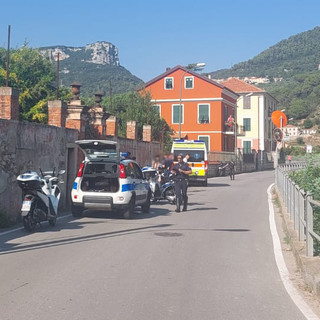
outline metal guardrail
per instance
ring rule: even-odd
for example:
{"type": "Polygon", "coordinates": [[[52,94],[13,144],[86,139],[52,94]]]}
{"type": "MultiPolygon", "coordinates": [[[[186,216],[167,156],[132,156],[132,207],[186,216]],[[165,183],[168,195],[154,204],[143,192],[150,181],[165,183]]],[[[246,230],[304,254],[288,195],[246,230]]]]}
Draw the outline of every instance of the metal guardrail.
{"type": "Polygon", "coordinates": [[[275,181],[276,185],[287,211],[290,215],[290,219],[294,222],[294,229],[298,231],[300,241],[306,241],[306,256],[314,256],[314,239],[320,240],[320,236],[313,231],[313,223],[314,207],[320,207],[320,202],[313,200],[313,199],[310,193],[306,192],[293,182],[289,176],[289,171],[300,170],[306,166],[305,162],[286,164],[277,167],[275,171],[275,181]]]}

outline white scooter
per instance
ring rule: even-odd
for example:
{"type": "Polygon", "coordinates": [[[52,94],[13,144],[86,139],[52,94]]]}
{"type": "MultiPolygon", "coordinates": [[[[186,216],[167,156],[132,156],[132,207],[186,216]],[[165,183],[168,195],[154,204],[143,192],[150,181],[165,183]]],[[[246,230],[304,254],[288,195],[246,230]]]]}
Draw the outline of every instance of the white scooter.
{"type": "MultiPolygon", "coordinates": [[[[61,191],[58,184],[64,182],[55,175],[55,169],[50,172],[44,172],[40,169],[41,177],[36,171],[28,171],[18,176],[17,181],[19,186],[23,192],[23,199],[21,213],[25,230],[29,232],[33,232],[37,224],[43,221],[48,221],[51,226],[55,226],[58,212],[58,206],[61,194],[61,191]]],[[[60,170],[57,175],[63,175],[66,170],[60,170]]]]}

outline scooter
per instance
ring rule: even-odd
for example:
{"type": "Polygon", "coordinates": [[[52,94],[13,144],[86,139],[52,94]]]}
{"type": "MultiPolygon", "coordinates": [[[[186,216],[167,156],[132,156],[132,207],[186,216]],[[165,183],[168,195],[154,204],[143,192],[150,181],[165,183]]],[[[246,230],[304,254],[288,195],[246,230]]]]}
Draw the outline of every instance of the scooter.
{"type": "Polygon", "coordinates": [[[154,202],[155,202],[160,199],[161,195],[161,190],[160,192],[161,185],[160,183],[161,179],[158,171],[154,168],[150,166],[146,166],[142,168],[142,171],[145,177],[149,184],[151,192],[151,201],[154,202]]]}
{"type": "Polygon", "coordinates": [[[169,170],[164,170],[160,167],[158,171],[152,167],[143,167],[142,170],[145,176],[149,183],[152,194],[152,199],[151,197],[152,202],[156,202],[160,200],[168,200],[171,204],[175,204],[175,198],[174,183],[172,179],[172,176],[169,170]]]}
{"type": "Polygon", "coordinates": [[[226,174],[226,170],[229,166],[228,163],[223,163],[221,161],[218,167],[218,175],[221,176],[225,176],[226,174]]]}
{"type": "Polygon", "coordinates": [[[34,232],[36,225],[41,222],[48,221],[51,226],[55,226],[58,212],[58,206],[61,195],[61,190],[57,184],[64,182],[57,177],[64,174],[66,170],[60,170],[55,176],[55,170],[48,172],[43,172],[40,168],[40,175],[34,171],[28,171],[22,174],[17,177],[17,182],[23,193],[23,199],[21,212],[23,223],[25,230],[29,232],[34,232]]]}

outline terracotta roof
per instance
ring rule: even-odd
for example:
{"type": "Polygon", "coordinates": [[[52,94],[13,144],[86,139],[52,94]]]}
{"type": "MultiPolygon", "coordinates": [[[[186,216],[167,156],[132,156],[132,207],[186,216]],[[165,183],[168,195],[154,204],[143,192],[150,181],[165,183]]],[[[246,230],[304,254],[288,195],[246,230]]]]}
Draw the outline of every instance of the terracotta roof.
{"type": "Polygon", "coordinates": [[[201,75],[180,65],[178,65],[174,67],[169,69],[165,72],[156,77],[144,84],[144,88],[146,88],[155,82],[165,77],[166,77],[177,70],[180,69],[192,75],[201,79],[214,85],[223,89],[225,89],[237,95],[237,93],[231,88],[228,87],[223,84],[217,82],[208,78],[209,77],[203,76],[201,75]]]}
{"type": "Polygon", "coordinates": [[[265,92],[265,90],[259,88],[244,81],[237,78],[230,78],[226,80],[220,82],[221,84],[227,87],[233,91],[237,93],[241,93],[260,92],[265,92]]]}

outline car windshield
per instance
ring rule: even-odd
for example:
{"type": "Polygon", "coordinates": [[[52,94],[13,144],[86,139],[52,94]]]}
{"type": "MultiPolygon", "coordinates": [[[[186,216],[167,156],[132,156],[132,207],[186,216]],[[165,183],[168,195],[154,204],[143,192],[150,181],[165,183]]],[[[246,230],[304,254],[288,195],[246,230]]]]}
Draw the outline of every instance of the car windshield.
{"type": "Polygon", "coordinates": [[[174,161],[177,161],[177,156],[181,154],[182,154],[184,158],[187,155],[185,154],[189,154],[190,156],[188,160],[188,162],[200,162],[204,161],[204,150],[194,150],[186,149],[188,150],[180,149],[178,150],[174,150],[174,161]]]}
{"type": "Polygon", "coordinates": [[[84,148],[84,150],[87,156],[88,156],[92,159],[95,158],[99,159],[104,158],[109,158],[114,159],[119,157],[119,155],[116,150],[114,145],[108,146],[110,145],[97,145],[93,147],[84,148]]]}

